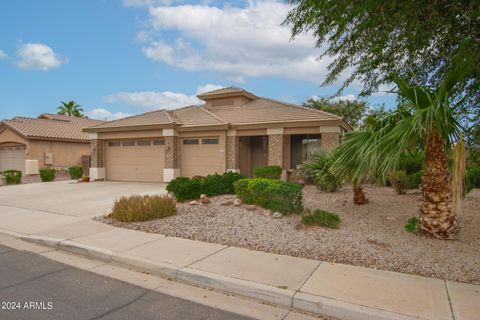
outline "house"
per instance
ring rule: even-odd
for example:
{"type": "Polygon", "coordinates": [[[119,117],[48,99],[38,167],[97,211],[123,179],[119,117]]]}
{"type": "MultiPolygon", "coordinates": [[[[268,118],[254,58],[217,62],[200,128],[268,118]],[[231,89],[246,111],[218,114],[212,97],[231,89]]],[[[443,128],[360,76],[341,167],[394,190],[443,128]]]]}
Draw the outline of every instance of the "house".
{"type": "Polygon", "coordinates": [[[57,168],[65,168],[74,165],[80,165],[82,155],[90,155],[90,141],[87,133],[82,131],[84,128],[102,123],[101,121],[93,120],[85,118],[74,117],[52,114],[42,114],[38,118],[18,117],[8,120],[4,120],[0,122],[0,171],[11,169],[19,170],[26,174],[38,174],[38,169],[44,167],[49,166],[57,168]]]}
{"type": "Polygon", "coordinates": [[[229,87],[198,95],[204,104],[185,107],[173,110],[158,110],[93,126],[83,130],[89,133],[91,141],[92,165],[90,172],[90,178],[123,181],[167,182],[178,176],[189,177],[229,171],[239,172],[246,176],[251,176],[255,166],[278,165],[282,167],[284,179],[290,169],[308,159],[312,152],[320,149],[329,150],[337,145],[342,134],[352,128],[341,117],[328,113],[257,96],[241,88],[229,87]]]}

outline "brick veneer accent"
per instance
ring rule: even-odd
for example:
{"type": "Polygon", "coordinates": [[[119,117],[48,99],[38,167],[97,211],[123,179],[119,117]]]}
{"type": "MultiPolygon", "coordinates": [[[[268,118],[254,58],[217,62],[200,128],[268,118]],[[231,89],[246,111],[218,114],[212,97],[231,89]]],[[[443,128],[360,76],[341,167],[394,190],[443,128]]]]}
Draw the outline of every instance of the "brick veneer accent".
{"type": "Polygon", "coordinates": [[[329,151],[333,149],[338,146],[339,142],[339,133],[322,133],[321,136],[321,146],[323,150],[329,151]]]}
{"type": "Polygon", "coordinates": [[[165,145],[165,168],[179,168],[179,138],[176,136],[166,136],[164,137],[165,145]]]}
{"type": "Polygon", "coordinates": [[[268,164],[271,165],[277,165],[283,167],[283,143],[284,141],[283,134],[271,134],[269,135],[268,136],[268,164]]]}
{"type": "Polygon", "coordinates": [[[236,169],[238,170],[240,168],[239,163],[239,137],[235,136],[227,136],[226,139],[226,166],[227,170],[230,169],[236,169]]]}
{"type": "Polygon", "coordinates": [[[100,168],[104,166],[104,142],[103,140],[93,139],[95,140],[91,140],[90,144],[91,150],[91,167],[96,168],[100,168]]]}

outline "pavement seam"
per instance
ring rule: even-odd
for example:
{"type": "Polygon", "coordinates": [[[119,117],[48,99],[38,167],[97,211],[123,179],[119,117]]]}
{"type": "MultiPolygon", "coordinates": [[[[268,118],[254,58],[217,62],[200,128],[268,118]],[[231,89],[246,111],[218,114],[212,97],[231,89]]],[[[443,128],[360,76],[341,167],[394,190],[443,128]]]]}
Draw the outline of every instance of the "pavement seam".
{"type": "Polygon", "coordinates": [[[182,268],[182,269],[184,268],[188,268],[192,266],[192,265],[197,263],[214,255],[230,247],[231,246],[224,246],[226,247],[222,248],[221,249],[206,256],[199,259],[198,260],[191,263],[182,268]]]}
{"type": "Polygon", "coordinates": [[[100,315],[99,315],[89,319],[91,320],[95,320],[103,318],[108,315],[112,313],[122,309],[136,302],[145,296],[149,293],[149,290],[145,289],[144,288],[144,292],[135,298],[128,302],[124,304],[106,312],[100,315]]]}
{"type": "MultiPolygon", "coordinates": [[[[57,215],[71,217],[80,218],[82,218],[75,215],[65,214],[64,214],[56,212],[44,210],[35,209],[31,208],[14,206],[10,205],[0,204],[0,207],[14,208],[19,209],[26,210],[30,210],[36,212],[53,214],[57,215]]],[[[33,212],[31,212],[27,214],[31,214],[33,212]]]]}
{"type": "Polygon", "coordinates": [[[312,276],[318,269],[322,263],[322,261],[319,262],[319,263],[309,275],[303,282],[299,287],[299,288],[295,290],[295,292],[292,296],[291,304],[291,308],[293,309],[294,301],[294,299],[297,293],[300,292],[301,289],[305,284],[312,276]]]}
{"type": "Polygon", "coordinates": [[[453,320],[455,320],[455,315],[454,313],[452,304],[449,291],[448,288],[447,282],[445,279],[444,282],[446,291],[449,304],[452,317],[453,320]]]}
{"type": "Polygon", "coordinates": [[[71,267],[66,267],[53,271],[37,276],[24,281],[4,287],[1,287],[0,290],[3,290],[18,286],[43,278],[43,277],[51,275],[59,272],[64,271],[70,268],[71,267]]]}

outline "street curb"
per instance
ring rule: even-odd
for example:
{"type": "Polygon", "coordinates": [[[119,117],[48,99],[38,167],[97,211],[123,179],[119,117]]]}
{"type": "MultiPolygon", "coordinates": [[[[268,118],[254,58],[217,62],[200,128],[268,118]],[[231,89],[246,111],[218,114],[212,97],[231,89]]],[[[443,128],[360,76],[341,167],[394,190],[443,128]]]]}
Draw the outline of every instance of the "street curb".
{"type": "Polygon", "coordinates": [[[135,269],[141,271],[148,272],[158,276],[179,282],[212,289],[228,294],[232,294],[294,310],[324,316],[329,316],[341,320],[422,320],[422,318],[410,316],[346,302],[293,290],[283,289],[268,285],[207,272],[187,267],[182,267],[164,262],[155,262],[143,258],[131,256],[92,246],[70,240],[17,233],[9,230],[0,229],[0,233],[26,241],[60,250],[135,269]]]}

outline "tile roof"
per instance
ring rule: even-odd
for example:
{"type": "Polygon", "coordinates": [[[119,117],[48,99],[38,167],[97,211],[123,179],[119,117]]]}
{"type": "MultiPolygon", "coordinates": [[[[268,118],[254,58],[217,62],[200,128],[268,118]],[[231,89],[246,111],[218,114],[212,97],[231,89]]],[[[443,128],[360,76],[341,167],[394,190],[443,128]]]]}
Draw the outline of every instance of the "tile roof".
{"type": "Polygon", "coordinates": [[[207,96],[211,95],[215,98],[222,95],[231,96],[236,93],[239,95],[247,95],[253,99],[242,105],[235,105],[208,107],[204,105],[195,105],[172,110],[159,110],[104,123],[92,127],[87,131],[95,131],[95,129],[133,126],[152,125],[177,125],[181,127],[233,125],[243,125],[282,122],[323,121],[342,121],[342,117],[326,112],[278,101],[271,99],[258,97],[240,88],[230,87],[212,91],[198,96],[203,98],[207,96]]]}
{"type": "Polygon", "coordinates": [[[0,123],[27,138],[58,140],[85,141],[89,141],[88,134],[82,131],[83,129],[102,122],[97,120],[77,117],[73,117],[51,114],[41,114],[38,118],[18,117],[8,120],[4,120],[0,123]]]}

